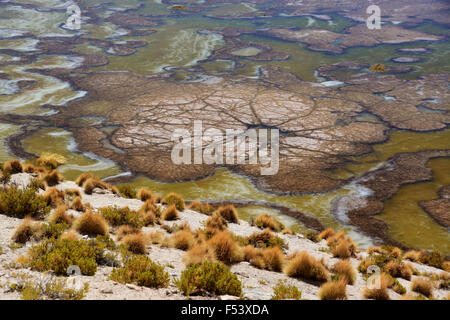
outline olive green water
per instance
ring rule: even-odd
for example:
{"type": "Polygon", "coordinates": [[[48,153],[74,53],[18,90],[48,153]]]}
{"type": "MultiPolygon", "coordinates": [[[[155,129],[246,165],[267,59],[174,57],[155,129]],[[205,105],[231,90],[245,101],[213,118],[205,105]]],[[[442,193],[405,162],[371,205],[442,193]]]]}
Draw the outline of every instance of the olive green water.
{"type": "MultiPolygon", "coordinates": [[[[331,22],[305,17],[289,17],[246,19],[215,19],[210,16],[234,13],[246,13],[254,10],[254,5],[236,4],[223,4],[214,6],[201,13],[194,13],[179,17],[167,16],[171,11],[169,6],[159,1],[115,0],[114,7],[130,8],[144,5],[137,13],[158,17],[163,24],[153,28],[157,33],[142,37],[123,36],[120,28],[110,23],[96,25],[85,23],[82,30],[90,33],[86,36],[101,39],[128,40],[139,40],[149,42],[148,46],[139,49],[136,54],[124,57],[108,55],[110,64],[95,69],[101,71],[128,70],[141,74],[162,73],[167,66],[182,68],[177,74],[179,81],[197,72],[186,69],[198,65],[210,73],[227,73],[254,77],[258,75],[258,67],[267,64],[276,65],[309,81],[319,81],[313,72],[318,66],[343,61],[392,64],[389,59],[405,54],[396,52],[398,48],[427,47],[431,52],[419,56],[424,59],[422,63],[408,64],[414,68],[413,72],[400,76],[406,78],[415,78],[426,73],[450,73],[448,59],[450,48],[449,42],[425,42],[403,45],[384,45],[373,48],[351,48],[341,55],[332,55],[307,50],[304,45],[257,36],[247,35],[239,37],[249,42],[249,48],[235,52],[235,61],[227,60],[200,62],[209,57],[212,51],[223,47],[225,43],[219,34],[198,33],[199,29],[220,30],[227,27],[237,27],[253,29],[277,26],[286,26],[304,28],[319,28],[340,32],[354,22],[336,15],[331,22]],[[252,62],[248,58],[257,51],[252,49],[252,43],[269,44],[273,49],[288,53],[291,57],[285,61],[252,62]],[[241,62],[245,66],[236,70],[235,62],[241,62]]],[[[225,169],[218,169],[213,176],[198,181],[166,184],[154,181],[140,175],[130,183],[136,187],[145,186],[162,195],[172,191],[182,194],[185,199],[214,200],[239,199],[263,200],[284,205],[317,217],[324,225],[347,231],[363,246],[370,245],[370,239],[339,223],[329,211],[335,198],[348,194],[358,194],[362,191],[352,184],[329,193],[292,196],[279,196],[260,191],[253,186],[247,178],[232,173],[225,169]]],[[[449,232],[434,221],[416,204],[420,200],[437,198],[437,189],[450,182],[450,159],[435,159],[428,163],[434,174],[434,181],[405,186],[386,205],[383,214],[378,216],[389,224],[391,236],[409,245],[427,249],[438,249],[450,255],[450,243],[449,232]]],[[[11,75],[12,80],[35,80],[36,85],[14,94],[0,95],[0,113],[45,114],[50,110],[42,107],[46,104],[64,104],[71,99],[82,97],[84,93],[76,92],[67,84],[55,78],[26,71],[27,68],[75,67],[76,62],[62,55],[40,56],[38,61],[30,65],[2,67],[2,71],[11,75]]],[[[65,157],[66,163],[59,169],[67,179],[73,179],[83,172],[90,171],[103,178],[123,173],[121,169],[109,160],[78,152],[71,133],[65,129],[48,127],[40,130],[23,141],[24,149],[35,154],[53,153],[65,157]]],[[[441,132],[417,133],[402,131],[391,131],[389,142],[374,146],[374,151],[367,156],[349,159],[357,162],[334,171],[329,175],[343,178],[356,177],[376,167],[397,153],[450,148],[450,129],[441,132]]],[[[49,34],[69,34],[58,27],[65,14],[7,7],[8,19],[0,19],[0,28],[7,28],[13,25],[18,29],[42,35],[49,34]]],[[[251,206],[239,209],[241,217],[248,219],[263,212],[278,216],[286,225],[299,232],[305,232],[303,225],[273,209],[251,206]]],[[[31,53],[36,43],[35,39],[20,39],[0,40],[0,47],[31,53]]],[[[448,29],[426,22],[415,29],[434,34],[448,34],[448,29]]],[[[5,139],[19,130],[18,126],[2,123],[0,127],[0,140],[4,143],[5,139]]],[[[101,52],[101,49],[85,44],[75,46],[78,52],[101,52]]],[[[3,162],[12,156],[4,146],[0,151],[0,157],[3,162]]],[[[36,3],[51,7],[59,1],[49,0],[36,3]]],[[[84,5],[93,5],[107,2],[99,0],[89,0],[84,5]]],[[[0,61],[8,61],[14,57],[2,54],[0,61]]],[[[371,121],[378,121],[369,115],[362,115],[371,121]]],[[[108,16],[112,12],[104,11],[100,16],[108,16]]]]}

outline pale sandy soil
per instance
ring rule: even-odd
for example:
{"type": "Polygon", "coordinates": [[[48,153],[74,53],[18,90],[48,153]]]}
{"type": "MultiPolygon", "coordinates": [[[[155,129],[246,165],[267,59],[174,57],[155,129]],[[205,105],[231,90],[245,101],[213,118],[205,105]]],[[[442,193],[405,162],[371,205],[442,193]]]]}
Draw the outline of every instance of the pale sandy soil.
{"type": "MultiPolygon", "coordinates": [[[[168,288],[160,289],[152,289],[129,284],[123,285],[108,279],[113,267],[99,266],[97,273],[93,276],[82,276],[82,281],[89,283],[89,290],[85,299],[121,299],[125,300],[142,299],[187,299],[172,283],[168,288]]],[[[302,291],[302,299],[318,299],[319,286],[308,282],[288,277],[282,273],[268,271],[255,268],[247,262],[242,262],[231,266],[231,271],[237,274],[243,285],[243,295],[245,299],[270,299],[273,292],[272,288],[280,279],[296,286],[302,291]]],[[[36,279],[43,274],[26,268],[17,269],[6,266],[21,256],[26,255],[28,249],[37,242],[31,241],[21,248],[11,247],[12,242],[11,238],[15,229],[23,220],[13,218],[0,214],[0,246],[4,252],[0,256],[0,299],[20,299],[20,293],[9,291],[9,285],[18,281],[17,274],[27,274],[36,279]]],[[[131,209],[137,209],[144,203],[139,200],[122,198],[110,193],[95,193],[88,195],[73,182],[67,181],[58,185],[58,189],[77,188],[82,192],[83,202],[91,204],[94,209],[114,205],[121,207],[127,206],[131,209]]],[[[305,238],[301,235],[287,235],[277,234],[287,242],[289,248],[285,253],[306,250],[315,257],[323,260],[327,268],[331,268],[338,260],[322,250],[327,249],[325,242],[315,243],[305,238]]],[[[185,251],[172,248],[162,248],[156,245],[149,245],[148,250],[148,256],[153,260],[165,266],[172,278],[178,278],[185,267],[181,260],[185,251]]],[[[164,222],[169,225],[188,223],[193,231],[201,227],[208,216],[189,210],[181,211],[179,220],[164,222]]],[[[363,299],[362,291],[367,283],[359,272],[355,284],[346,286],[348,299],[363,299]]],[[[261,230],[251,226],[244,220],[237,224],[229,224],[229,230],[238,235],[246,236],[261,230]]],[[[415,263],[411,263],[420,272],[426,272],[440,274],[443,270],[415,263]]],[[[30,178],[27,174],[13,175],[12,180],[21,185],[25,185],[30,178]]],[[[434,298],[443,299],[448,295],[449,291],[434,288],[434,298]]],[[[159,231],[166,233],[158,224],[154,226],[143,228],[144,233],[159,231]]],[[[351,262],[355,269],[366,253],[361,252],[356,259],[352,257],[351,262]]],[[[409,292],[411,283],[403,279],[397,279],[409,292]]],[[[397,299],[401,297],[389,289],[390,299],[397,299]]],[[[226,297],[191,297],[195,299],[228,298],[226,297]]],[[[69,210],[75,216],[79,215],[77,211],[69,210]]]]}

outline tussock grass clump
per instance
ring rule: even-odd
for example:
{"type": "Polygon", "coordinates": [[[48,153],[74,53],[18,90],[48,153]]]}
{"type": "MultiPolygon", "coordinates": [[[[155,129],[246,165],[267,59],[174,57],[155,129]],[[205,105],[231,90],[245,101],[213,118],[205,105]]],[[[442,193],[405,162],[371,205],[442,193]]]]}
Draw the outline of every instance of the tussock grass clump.
{"type": "Polygon", "coordinates": [[[22,243],[23,244],[34,238],[36,239],[38,234],[40,230],[40,228],[39,224],[34,221],[31,217],[26,217],[23,221],[16,229],[12,237],[12,240],[18,243],[22,243]]]}
{"type": "Polygon", "coordinates": [[[395,261],[390,261],[386,264],[385,269],[385,271],[393,277],[399,277],[408,280],[410,280],[412,275],[412,269],[410,265],[401,262],[395,261]]]}
{"type": "Polygon", "coordinates": [[[420,263],[428,265],[437,268],[441,269],[445,269],[445,256],[441,253],[435,250],[435,251],[430,252],[422,251],[419,260],[420,263]]]}
{"type": "Polygon", "coordinates": [[[410,250],[405,253],[404,252],[403,259],[411,260],[409,261],[419,262],[420,256],[421,256],[421,252],[416,250],[410,250]]]}
{"type": "Polygon", "coordinates": [[[262,255],[265,265],[266,269],[270,271],[274,271],[278,272],[282,271],[284,259],[284,257],[283,253],[279,247],[275,247],[271,248],[267,248],[262,250],[262,255]]]}
{"type": "Polygon", "coordinates": [[[259,248],[269,248],[279,246],[277,247],[283,248],[287,248],[287,244],[284,241],[284,240],[277,236],[273,234],[270,230],[271,229],[265,229],[264,231],[257,233],[255,233],[248,237],[247,240],[248,244],[252,244],[254,247],[259,248]]]}
{"type": "Polygon", "coordinates": [[[319,232],[318,238],[319,240],[328,239],[330,237],[335,235],[335,231],[331,228],[330,228],[323,230],[320,234],[319,232]]]}
{"type": "Polygon", "coordinates": [[[221,263],[206,261],[205,263],[192,265],[182,272],[180,279],[175,281],[175,283],[178,287],[186,296],[202,294],[204,291],[217,295],[226,295],[241,296],[242,292],[242,284],[235,274],[232,273],[229,268],[221,263]]]}
{"type": "Polygon", "coordinates": [[[288,228],[285,228],[280,232],[284,235],[295,235],[295,232],[288,228]]]}
{"type": "Polygon", "coordinates": [[[430,281],[423,278],[417,278],[412,281],[411,286],[411,290],[421,294],[429,298],[431,298],[433,294],[433,283],[430,281]]]}
{"type": "Polygon", "coordinates": [[[346,259],[352,256],[355,256],[357,249],[356,245],[351,238],[345,236],[345,232],[338,232],[331,235],[327,238],[327,244],[331,249],[333,256],[342,259],[346,259]]]}
{"type": "Polygon", "coordinates": [[[40,238],[49,238],[47,239],[54,238],[59,238],[68,227],[69,229],[69,224],[62,222],[58,223],[43,223],[41,224],[40,233],[40,238]]]}
{"type": "Polygon", "coordinates": [[[269,215],[264,213],[257,217],[257,218],[254,223],[258,227],[262,229],[270,228],[272,231],[279,232],[286,228],[285,227],[280,221],[273,217],[269,215]]]}
{"type": "Polygon", "coordinates": [[[214,250],[218,260],[226,264],[230,264],[242,261],[243,259],[243,253],[241,249],[228,232],[222,231],[223,232],[218,232],[207,241],[207,244],[211,246],[214,250]]]}
{"type": "Polygon", "coordinates": [[[3,165],[3,171],[8,173],[9,174],[14,174],[23,172],[23,167],[22,163],[19,160],[15,159],[14,159],[6,161],[3,165]]]}
{"type": "Polygon", "coordinates": [[[368,287],[365,287],[363,291],[363,295],[366,299],[381,300],[390,300],[390,297],[388,291],[388,287],[392,280],[389,276],[384,273],[380,273],[379,284],[379,288],[374,288],[372,289],[368,287]]]}
{"type": "Polygon", "coordinates": [[[34,173],[38,172],[38,171],[37,167],[32,164],[25,164],[23,167],[23,172],[28,173],[34,173]]]}
{"type": "Polygon", "coordinates": [[[68,214],[66,212],[68,208],[66,205],[59,205],[61,206],[56,207],[51,215],[47,219],[49,223],[55,223],[53,224],[63,223],[67,223],[65,224],[71,225],[73,221],[73,216],[68,214]]]}
{"type": "Polygon", "coordinates": [[[322,239],[319,239],[319,235],[316,231],[312,230],[308,231],[305,235],[305,238],[316,243],[320,241],[322,239]]]}
{"type": "Polygon", "coordinates": [[[61,239],[72,241],[80,240],[80,237],[78,233],[77,233],[73,230],[69,230],[61,235],[60,238],[61,239]]]}
{"type": "Polygon", "coordinates": [[[82,173],[75,181],[75,182],[78,186],[82,187],[83,185],[88,179],[96,177],[93,174],[89,173],[82,173]]]}
{"type": "Polygon", "coordinates": [[[213,215],[206,220],[205,224],[207,228],[215,229],[223,231],[224,230],[227,228],[227,223],[225,219],[219,214],[218,213],[214,213],[213,215]]]}
{"type": "Polygon", "coordinates": [[[62,156],[57,154],[49,154],[47,153],[42,155],[38,158],[34,160],[34,163],[38,166],[44,167],[50,169],[50,170],[55,169],[59,166],[65,163],[66,163],[66,159],[62,156]]]}
{"type": "Polygon", "coordinates": [[[81,234],[90,236],[105,235],[109,234],[109,227],[107,221],[99,214],[94,214],[92,210],[88,210],[79,217],[74,223],[75,230],[81,234]]]}
{"type": "Polygon", "coordinates": [[[53,186],[58,184],[64,180],[63,176],[56,170],[53,170],[45,174],[43,174],[42,179],[43,180],[47,183],[48,186],[53,186]]]}
{"type": "Polygon", "coordinates": [[[191,249],[195,244],[195,238],[191,231],[189,230],[181,230],[172,235],[171,240],[175,248],[186,251],[187,250],[191,249]]]}
{"type": "Polygon", "coordinates": [[[83,205],[82,198],[79,196],[77,196],[72,202],[70,208],[71,206],[71,209],[81,212],[83,212],[85,210],[85,206],[83,205]]]}
{"type": "Polygon", "coordinates": [[[103,253],[101,249],[94,246],[90,245],[88,241],[81,240],[75,241],[71,241],[64,239],[52,239],[48,240],[44,240],[38,245],[33,246],[28,253],[29,259],[29,264],[32,269],[40,271],[52,271],[59,275],[67,275],[67,268],[72,265],[76,265],[80,268],[82,275],[94,275],[97,269],[97,265],[96,260],[99,253],[103,253]]]}
{"type": "Polygon", "coordinates": [[[111,280],[121,283],[135,283],[140,286],[155,288],[163,288],[167,287],[170,281],[170,276],[164,269],[164,267],[152,261],[149,257],[142,255],[132,255],[127,261],[124,266],[113,270],[110,276],[111,280]]]}
{"type": "Polygon", "coordinates": [[[202,203],[198,201],[195,201],[191,203],[188,208],[191,210],[199,212],[203,214],[210,215],[215,211],[214,207],[208,203],[202,204],[202,203]]]}
{"type": "Polygon", "coordinates": [[[339,279],[341,279],[350,285],[353,285],[356,279],[356,272],[349,260],[341,260],[335,264],[333,268],[334,272],[339,275],[339,279]]]}
{"type": "Polygon", "coordinates": [[[118,228],[116,233],[116,237],[118,241],[122,240],[125,236],[132,234],[138,234],[142,233],[141,229],[127,225],[123,225],[118,228]]]}
{"type": "Polygon", "coordinates": [[[293,285],[289,285],[284,281],[279,280],[277,284],[273,288],[273,294],[271,298],[273,300],[300,300],[302,295],[302,293],[297,287],[293,285]]]}
{"type": "Polygon", "coordinates": [[[86,194],[92,194],[93,190],[97,188],[105,190],[107,190],[111,189],[110,185],[109,184],[102,181],[99,178],[95,177],[93,178],[89,178],[84,182],[82,186],[86,194]]]}
{"type": "Polygon", "coordinates": [[[80,190],[73,188],[70,188],[68,189],[65,190],[66,197],[67,195],[70,199],[71,200],[77,197],[81,197],[82,196],[80,190]]]}
{"type": "Polygon", "coordinates": [[[64,191],[60,190],[59,190],[55,187],[51,187],[46,190],[43,195],[48,205],[51,205],[55,207],[64,204],[65,195],[64,191]]]}
{"type": "Polygon", "coordinates": [[[228,205],[226,206],[222,206],[218,208],[215,212],[217,213],[228,222],[233,223],[239,223],[238,215],[237,211],[233,205],[228,205]]]}
{"type": "Polygon", "coordinates": [[[209,247],[205,242],[202,242],[195,245],[190,249],[186,252],[182,259],[186,266],[190,266],[196,264],[201,264],[205,262],[206,261],[215,261],[217,260],[214,248],[213,249],[210,245],[209,247]]]}
{"type": "Polygon", "coordinates": [[[162,213],[160,207],[156,205],[153,199],[149,199],[147,200],[146,200],[139,210],[139,212],[152,212],[156,217],[160,217],[162,213]]]}
{"type": "Polygon", "coordinates": [[[138,191],[137,196],[137,198],[142,201],[145,202],[148,200],[152,200],[153,196],[153,195],[151,191],[144,188],[142,188],[138,191]]]}
{"type": "Polygon", "coordinates": [[[26,215],[36,219],[44,217],[51,209],[43,196],[36,194],[36,190],[32,188],[19,189],[15,185],[4,189],[0,189],[0,213],[9,216],[17,218],[24,218],[26,215]]]}
{"type": "Polygon", "coordinates": [[[46,182],[43,180],[39,178],[32,178],[28,186],[29,188],[34,189],[37,191],[40,189],[45,190],[46,190],[48,186],[46,182]]]}
{"type": "Polygon", "coordinates": [[[127,207],[120,208],[116,206],[112,207],[105,207],[98,209],[99,214],[104,218],[113,226],[129,225],[133,227],[140,228],[144,225],[143,219],[140,214],[133,210],[131,210],[127,207]]]}
{"type": "Polygon", "coordinates": [[[176,209],[182,211],[185,209],[185,203],[182,197],[178,194],[172,192],[165,196],[161,201],[162,204],[169,205],[175,205],[176,209]]]}
{"type": "Polygon", "coordinates": [[[319,292],[319,298],[322,300],[343,300],[347,299],[346,290],[346,285],[347,285],[346,281],[342,280],[337,280],[339,281],[329,281],[323,284],[320,289],[319,292]]]}
{"type": "Polygon", "coordinates": [[[179,218],[179,214],[176,205],[172,204],[173,205],[170,205],[163,211],[162,216],[161,216],[163,220],[169,221],[171,220],[175,220],[179,218]]]}
{"type": "Polygon", "coordinates": [[[285,269],[285,274],[291,277],[308,279],[323,282],[327,281],[329,277],[328,273],[322,262],[316,259],[309,255],[305,250],[301,252],[296,254],[287,265],[285,269]]]}
{"type": "Polygon", "coordinates": [[[122,197],[130,199],[133,199],[137,197],[137,193],[134,187],[130,185],[128,185],[124,184],[126,185],[121,185],[115,186],[117,189],[116,194],[118,190],[118,192],[122,197]]]}
{"type": "Polygon", "coordinates": [[[141,233],[136,233],[134,234],[129,234],[123,237],[122,241],[121,242],[125,245],[128,250],[129,251],[135,254],[145,254],[146,252],[146,237],[141,233]]]}

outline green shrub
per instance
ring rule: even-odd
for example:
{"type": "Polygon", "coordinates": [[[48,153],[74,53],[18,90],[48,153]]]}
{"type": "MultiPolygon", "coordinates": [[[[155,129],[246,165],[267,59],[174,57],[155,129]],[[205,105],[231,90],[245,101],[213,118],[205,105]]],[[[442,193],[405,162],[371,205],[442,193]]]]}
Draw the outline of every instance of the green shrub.
{"type": "Polygon", "coordinates": [[[165,271],[163,266],[153,262],[149,257],[142,255],[131,255],[122,268],[118,268],[113,270],[110,276],[111,280],[121,283],[136,283],[141,286],[156,288],[163,288],[168,286],[170,279],[169,274],[165,271]]]}
{"type": "Polygon", "coordinates": [[[45,223],[41,224],[40,229],[41,237],[50,239],[51,238],[59,238],[64,232],[66,230],[69,228],[69,224],[65,223],[45,223]]]}
{"type": "Polygon", "coordinates": [[[175,205],[176,209],[179,210],[183,211],[185,208],[185,203],[182,197],[179,195],[175,193],[170,193],[164,197],[161,202],[162,204],[169,205],[175,205]]]}
{"type": "Polygon", "coordinates": [[[272,300],[285,300],[289,299],[300,300],[301,298],[302,293],[296,286],[292,285],[288,285],[286,284],[286,280],[284,281],[279,280],[276,286],[273,287],[273,291],[272,300]]]}
{"type": "Polygon", "coordinates": [[[101,208],[97,211],[113,226],[129,225],[133,227],[140,228],[144,225],[144,222],[141,215],[139,215],[135,210],[131,210],[127,207],[120,208],[116,206],[114,207],[107,207],[101,208]]]}
{"type": "Polygon", "coordinates": [[[32,188],[19,189],[15,186],[10,187],[2,190],[0,190],[0,214],[2,214],[18,218],[23,218],[26,216],[30,216],[34,218],[41,218],[50,212],[51,208],[47,203],[43,196],[36,194],[36,189],[32,188]]]}
{"type": "Polygon", "coordinates": [[[186,296],[198,294],[204,291],[218,295],[228,295],[241,296],[242,290],[242,286],[241,282],[236,275],[232,273],[228,267],[221,263],[206,261],[204,263],[191,265],[191,266],[183,271],[180,279],[175,281],[175,283],[186,296]]]}
{"type": "Polygon", "coordinates": [[[133,199],[137,197],[137,193],[134,187],[133,187],[129,185],[119,185],[117,186],[116,186],[119,191],[120,195],[125,198],[133,199]]]}
{"type": "Polygon", "coordinates": [[[434,252],[423,252],[419,258],[419,262],[434,267],[442,269],[444,269],[443,264],[444,266],[445,257],[444,255],[437,251],[432,251],[434,252]]]}
{"type": "Polygon", "coordinates": [[[62,239],[48,239],[50,240],[45,240],[41,243],[32,247],[28,253],[29,258],[28,262],[31,268],[40,271],[52,271],[59,275],[67,275],[67,269],[72,265],[77,265],[80,269],[82,274],[87,275],[94,275],[97,270],[97,260],[100,260],[103,254],[103,250],[100,248],[96,249],[94,242],[82,240],[73,240],[73,241],[62,239]]]}
{"type": "Polygon", "coordinates": [[[285,243],[283,239],[273,234],[270,230],[271,229],[265,229],[264,231],[250,235],[247,239],[247,244],[253,245],[256,248],[270,248],[278,246],[278,247],[282,248],[287,249],[288,245],[285,243]]]}

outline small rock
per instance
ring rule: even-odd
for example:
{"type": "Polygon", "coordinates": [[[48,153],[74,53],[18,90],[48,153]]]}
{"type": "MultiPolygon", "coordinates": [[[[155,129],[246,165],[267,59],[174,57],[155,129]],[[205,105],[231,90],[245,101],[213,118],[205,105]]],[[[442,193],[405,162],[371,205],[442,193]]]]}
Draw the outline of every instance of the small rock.
{"type": "Polygon", "coordinates": [[[108,294],[112,294],[113,292],[113,290],[108,288],[104,289],[103,290],[102,288],[101,293],[108,294]]]}
{"type": "Polygon", "coordinates": [[[138,291],[142,289],[141,287],[131,284],[126,284],[126,287],[130,288],[128,289],[136,290],[138,291]]]}
{"type": "Polygon", "coordinates": [[[218,299],[221,300],[239,300],[239,297],[228,295],[221,295],[223,296],[219,296],[218,299]]]}

